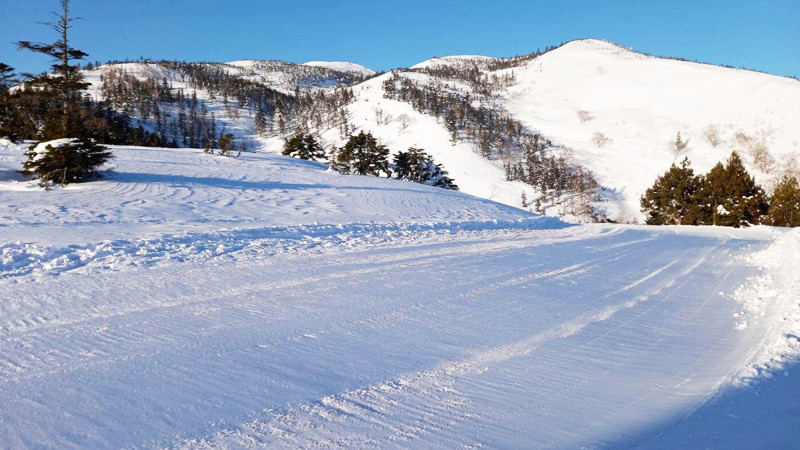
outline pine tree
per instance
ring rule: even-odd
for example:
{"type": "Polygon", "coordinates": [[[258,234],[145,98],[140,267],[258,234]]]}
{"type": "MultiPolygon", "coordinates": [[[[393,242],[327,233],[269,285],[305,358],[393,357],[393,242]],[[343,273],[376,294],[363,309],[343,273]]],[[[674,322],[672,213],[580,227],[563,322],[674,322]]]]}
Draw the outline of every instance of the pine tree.
{"type": "Polygon", "coordinates": [[[59,34],[59,40],[49,44],[17,41],[18,48],[48,55],[55,61],[51,66],[53,73],[36,76],[29,76],[25,84],[40,88],[58,98],[61,104],[61,121],[59,130],[54,130],[54,134],[44,138],[53,138],[79,135],[82,130],[75,109],[77,103],[81,97],[81,92],[89,87],[89,83],[84,81],[78,64],[72,64],[72,60],[79,60],[86,57],[87,53],[69,46],[68,31],[71,27],[71,23],[76,19],[69,17],[69,0],[61,0],[61,13],[55,13],[57,20],[46,24],[59,34]]]}
{"type": "Polygon", "coordinates": [[[362,130],[358,135],[351,135],[348,141],[336,154],[334,161],[334,168],[343,173],[354,173],[362,175],[368,175],[379,176],[381,171],[390,177],[391,172],[387,158],[390,151],[385,146],[378,144],[376,139],[369,133],[365,134],[362,130]]]}
{"type": "Polygon", "coordinates": [[[97,168],[110,159],[111,155],[107,148],[96,144],[89,139],[67,139],[33,144],[27,153],[29,160],[24,163],[23,173],[31,175],[40,180],[53,182],[63,185],[84,180],[90,177],[99,175],[97,168]]]}
{"type": "Polygon", "coordinates": [[[286,141],[283,152],[282,153],[283,155],[306,160],[319,161],[325,160],[326,157],[323,149],[311,134],[298,133],[286,141]]]}
{"type": "Polygon", "coordinates": [[[82,59],[88,54],[69,46],[68,32],[74,19],[69,17],[69,0],[61,0],[62,12],[56,15],[58,21],[46,24],[59,33],[59,39],[52,44],[33,43],[26,41],[18,41],[19,48],[47,55],[56,60],[52,65],[53,73],[29,78],[28,83],[58,98],[61,104],[60,125],[51,135],[44,134],[45,139],[76,137],[82,138],[51,145],[33,145],[28,153],[29,159],[24,165],[24,172],[42,180],[58,182],[62,184],[80,181],[98,173],[97,168],[111,158],[111,153],[104,147],[96,144],[91,140],[84,138],[89,134],[84,125],[79,112],[81,92],[90,85],[82,79],[78,64],[70,64],[74,60],[82,59]]]}
{"type": "Polygon", "coordinates": [[[736,152],[733,152],[724,167],[720,162],[706,175],[696,196],[696,202],[702,206],[700,217],[701,224],[738,227],[759,223],[761,218],[768,212],[769,206],[763,190],[755,182],[746,170],[741,159],[736,152]]]}
{"type": "Polygon", "coordinates": [[[684,158],[679,167],[673,164],[665,174],[659,177],[653,186],[648,189],[640,201],[643,212],[647,215],[646,223],[652,225],[684,224],[688,225],[697,224],[697,208],[695,204],[695,195],[700,187],[701,179],[695,175],[688,159],[684,158]]]}
{"type": "Polygon", "coordinates": [[[13,124],[12,104],[12,96],[9,90],[10,86],[15,80],[14,68],[3,63],[0,63],[0,138],[5,137],[15,140],[17,132],[13,124]]]}
{"type": "Polygon", "coordinates": [[[394,172],[394,177],[398,179],[429,185],[452,190],[458,190],[458,186],[454,182],[440,164],[436,164],[430,156],[424,150],[416,148],[410,148],[405,152],[401,151],[395,155],[393,168],[394,172]]]}
{"type": "Polygon", "coordinates": [[[771,225],[780,226],[796,227],[800,226],[800,184],[795,176],[785,176],[777,183],[770,199],[770,206],[769,213],[771,225]]]}

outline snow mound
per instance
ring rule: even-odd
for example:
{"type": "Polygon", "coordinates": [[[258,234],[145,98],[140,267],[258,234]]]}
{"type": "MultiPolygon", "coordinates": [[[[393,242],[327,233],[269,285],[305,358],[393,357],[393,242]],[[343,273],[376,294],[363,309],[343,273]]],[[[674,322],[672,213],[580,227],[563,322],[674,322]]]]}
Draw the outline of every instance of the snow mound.
{"type": "Polygon", "coordinates": [[[362,65],[350,62],[338,61],[311,61],[301,64],[304,66],[315,67],[319,67],[342,72],[347,72],[356,73],[365,76],[370,76],[375,74],[375,71],[362,65]]]}
{"type": "Polygon", "coordinates": [[[492,61],[498,59],[493,57],[478,55],[451,55],[453,56],[439,57],[435,57],[414,65],[410,69],[419,69],[430,68],[440,66],[454,65],[467,63],[484,62],[492,61]]]}

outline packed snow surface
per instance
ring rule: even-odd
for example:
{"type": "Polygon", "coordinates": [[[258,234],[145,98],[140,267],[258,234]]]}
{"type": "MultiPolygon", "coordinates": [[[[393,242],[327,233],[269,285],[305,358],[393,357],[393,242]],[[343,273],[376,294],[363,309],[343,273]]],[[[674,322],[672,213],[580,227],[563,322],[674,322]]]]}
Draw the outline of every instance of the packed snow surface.
{"type": "Polygon", "coordinates": [[[241,448],[465,447],[735,446],[737,433],[747,435],[751,446],[798,446],[798,382],[794,371],[800,328],[797,268],[800,234],[765,228],[742,230],[676,227],[574,226],[459,193],[387,179],[338,175],[319,165],[277,156],[248,154],[234,160],[191,150],[115,148],[114,171],[99,181],[46,190],[16,174],[24,149],[0,141],[0,448],[129,447],[241,448]]]}

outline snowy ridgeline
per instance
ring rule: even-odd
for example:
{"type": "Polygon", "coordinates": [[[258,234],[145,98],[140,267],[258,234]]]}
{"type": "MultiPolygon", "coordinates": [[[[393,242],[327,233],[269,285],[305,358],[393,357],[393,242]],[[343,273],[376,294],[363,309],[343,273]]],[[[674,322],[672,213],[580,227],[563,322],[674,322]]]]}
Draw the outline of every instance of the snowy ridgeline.
{"type": "MultiPolygon", "coordinates": [[[[517,207],[543,211],[573,221],[591,220],[586,203],[600,216],[619,221],[644,221],[638,203],[642,194],[672,163],[688,156],[697,172],[705,172],[736,149],[758,181],[769,190],[776,176],[798,170],[800,132],[794,124],[800,122],[800,84],[796,80],[753,72],[647,56],[601,40],[582,40],[568,43],[547,53],[506,60],[476,56],[459,56],[438,58],[359,82],[357,77],[374,75],[368,69],[347,63],[311,62],[301,66],[271,61],[241,61],[215,66],[128,64],[103,67],[88,73],[96,97],[100,99],[100,73],[120,68],[141,79],[166,80],[173,90],[182,89],[187,100],[195,93],[208,117],[214,115],[216,132],[233,132],[241,146],[254,151],[279,153],[285,138],[299,130],[318,135],[327,150],[343,144],[351,133],[371,132],[395,154],[411,147],[424,149],[449,172],[464,192],[517,207]],[[547,171],[553,165],[557,170],[542,177],[528,170],[521,137],[539,134],[548,150],[532,159],[545,159],[547,171]],[[428,104],[385,91],[390,79],[398,86],[405,80],[426,93],[428,104]],[[208,85],[212,73],[224,73],[226,79],[208,85]],[[191,74],[201,70],[203,82],[191,82],[191,74]],[[589,176],[600,185],[595,189],[583,176],[589,176]],[[681,146],[674,145],[680,132],[681,146]]],[[[167,139],[192,132],[210,135],[201,119],[196,127],[172,131],[167,123],[162,127],[167,139]]],[[[174,103],[169,110],[176,121],[179,113],[174,103]]],[[[157,128],[152,119],[143,123],[147,129],[157,128]]],[[[130,102],[135,117],[141,117],[134,101],[130,102]]]]}

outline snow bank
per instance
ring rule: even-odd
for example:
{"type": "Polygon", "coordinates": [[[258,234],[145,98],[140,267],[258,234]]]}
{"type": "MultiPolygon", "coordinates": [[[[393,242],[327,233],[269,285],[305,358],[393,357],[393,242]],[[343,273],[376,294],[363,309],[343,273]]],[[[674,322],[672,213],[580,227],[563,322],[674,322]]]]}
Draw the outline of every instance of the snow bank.
{"type": "Polygon", "coordinates": [[[797,362],[800,357],[800,229],[793,229],[780,236],[769,248],[752,256],[752,261],[763,268],[764,274],[756,278],[741,288],[737,295],[745,305],[746,313],[738,319],[740,328],[748,327],[748,316],[766,316],[770,323],[762,347],[752,363],[740,373],[737,382],[746,384],[762,376],[771,377],[773,373],[780,371],[789,363],[797,362]]]}

